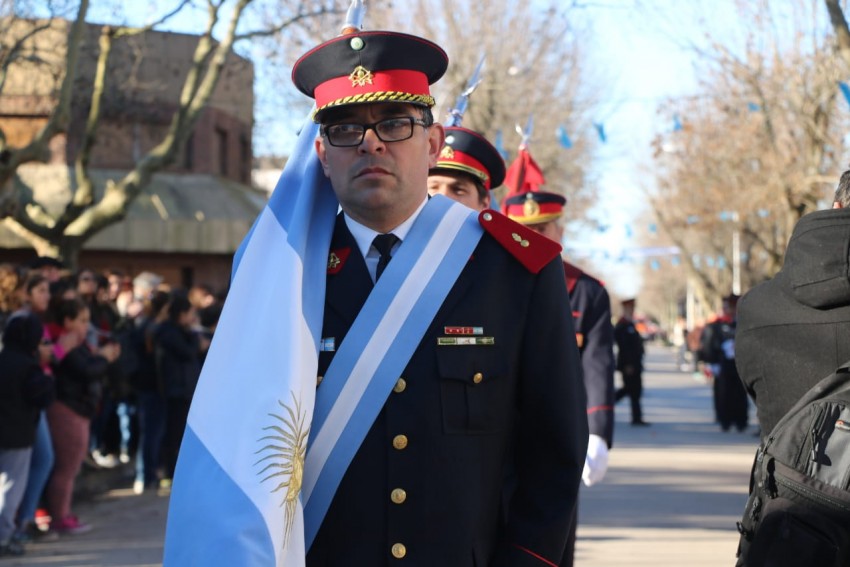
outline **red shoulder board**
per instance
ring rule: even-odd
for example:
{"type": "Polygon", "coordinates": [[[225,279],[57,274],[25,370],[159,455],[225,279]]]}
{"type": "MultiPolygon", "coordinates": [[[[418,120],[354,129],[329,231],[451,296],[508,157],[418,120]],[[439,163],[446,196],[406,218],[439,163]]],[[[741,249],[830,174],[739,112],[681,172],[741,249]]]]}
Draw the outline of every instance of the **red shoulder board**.
{"type": "Polygon", "coordinates": [[[578,280],[584,273],[581,269],[565,261],[563,261],[566,280],[568,291],[572,293],[576,285],[578,280]]]}
{"type": "Polygon", "coordinates": [[[524,266],[532,273],[537,274],[553,259],[559,256],[562,249],[559,244],[510,219],[506,216],[493,210],[488,209],[479,214],[479,222],[488,233],[524,266]]]}

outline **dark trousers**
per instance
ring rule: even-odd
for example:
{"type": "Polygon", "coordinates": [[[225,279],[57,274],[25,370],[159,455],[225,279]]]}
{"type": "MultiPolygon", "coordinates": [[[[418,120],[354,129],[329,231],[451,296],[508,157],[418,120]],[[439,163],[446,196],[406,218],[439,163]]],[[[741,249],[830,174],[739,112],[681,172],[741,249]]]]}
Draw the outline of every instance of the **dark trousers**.
{"type": "Polygon", "coordinates": [[[722,429],[727,430],[734,425],[737,429],[742,431],[746,428],[748,420],[748,400],[746,391],[737,373],[729,373],[721,372],[715,379],[715,408],[717,412],[717,417],[722,429]]]}
{"type": "Polygon", "coordinates": [[[631,405],[632,424],[643,421],[640,400],[642,393],[642,371],[632,367],[627,367],[621,371],[623,383],[623,387],[617,390],[615,394],[615,400],[618,401],[627,395],[630,399],[631,405]]]}
{"type": "Polygon", "coordinates": [[[164,462],[166,478],[172,479],[176,465],[179,451],[185,429],[191,401],[179,398],[167,398],[166,405],[166,430],[164,442],[164,462]]]}
{"type": "Polygon", "coordinates": [[[143,482],[146,487],[155,487],[166,424],[166,401],[157,391],[144,391],[139,393],[138,413],[139,417],[140,441],[138,447],[136,462],[136,480],[143,482]]]}
{"type": "Polygon", "coordinates": [[[576,536],[578,516],[578,502],[575,508],[574,508],[569,532],[565,550],[561,561],[559,567],[572,567],[574,562],[574,557],[576,541],[576,536]]]}

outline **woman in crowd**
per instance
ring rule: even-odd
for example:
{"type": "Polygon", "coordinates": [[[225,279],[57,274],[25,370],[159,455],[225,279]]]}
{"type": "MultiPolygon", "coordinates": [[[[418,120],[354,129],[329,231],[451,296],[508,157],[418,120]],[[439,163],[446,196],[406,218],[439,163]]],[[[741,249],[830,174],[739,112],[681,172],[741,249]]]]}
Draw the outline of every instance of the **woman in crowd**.
{"type": "Polygon", "coordinates": [[[52,529],[60,533],[74,534],[89,531],[90,527],[71,513],[71,506],[74,482],[86,455],[88,446],[90,422],[99,402],[108,364],[116,360],[121,351],[116,343],[108,343],[94,350],[85,342],[90,322],[90,310],[80,299],[63,300],[58,304],[54,319],[61,329],[57,342],[56,356],[58,360],[55,365],[57,398],[48,409],[47,414],[55,455],[54,470],[47,487],[47,497],[52,529]]]}

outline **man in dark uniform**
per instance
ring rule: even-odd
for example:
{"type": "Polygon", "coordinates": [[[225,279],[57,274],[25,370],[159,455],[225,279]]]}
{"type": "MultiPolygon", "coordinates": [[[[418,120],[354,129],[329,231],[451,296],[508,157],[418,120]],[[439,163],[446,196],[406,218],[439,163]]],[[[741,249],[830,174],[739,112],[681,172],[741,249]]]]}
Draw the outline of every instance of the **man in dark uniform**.
{"type": "Polygon", "coordinates": [[[748,418],[748,408],[747,395],[737,371],[735,350],[736,338],[738,295],[730,294],[722,299],[722,313],[716,320],[706,326],[700,338],[699,360],[707,364],[713,377],[713,392],[716,417],[723,431],[727,431],[734,425],[740,432],[746,429],[748,418]]]}
{"type": "MultiPolygon", "coordinates": [[[[610,301],[607,291],[602,283],[572,264],[562,259],[576,335],[576,341],[580,350],[585,389],[587,393],[587,414],[589,429],[589,443],[582,478],[586,486],[591,486],[602,479],[607,469],[608,449],[612,446],[614,423],[613,399],[614,393],[614,379],[613,330],[611,322],[610,301]]],[[[504,202],[508,217],[560,244],[563,237],[562,217],[566,199],[558,194],[540,191],[532,191],[509,198],[504,202]]],[[[560,566],[565,567],[572,565],[576,538],[576,522],[574,521],[569,536],[568,545],[560,566]]]]}
{"type": "MultiPolygon", "coordinates": [[[[587,440],[584,390],[579,377],[581,370],[557,246],[494,211],[480,213],[477,245],[464,258],[456,278],[399,374],[395,374],[374,415],[364,426],[355,453],[345,468],[306,558],[309,566],[369,565],[542,566],[560,562],[576,500],[587,440]],[[503,481],[506,470],[515,470],[519,482],[510,502],[503,500],[503,481]],[[500,524],[503,509],[508,509],[507,525],[500,524]]],[[[427,200],[427,174],[436,164],[444,142],[443,126],[433,123],[428,85],[440,77],[448,64],[444,51],[424,39],[391,32],[360,32],[321,44],[297,61],[292,74],[297,88],[315,99],[321,132],[315,150],[341,204],[330,248],[322,337],[316,406],[321,406],[344,342],[361,340],[352,331],[392,285],[406,276],[407,258],[432,210],[445,206],[472,213],[438,196],[427,200]]],[[[370,343],[396,340],[377,331],[370,343]]],[[[435,280],[443,277],[443,262],[433,266],[435,280]]],[[[383,382],[388,378],[377,370],[373,382],[383,382]]]]}
{"type": "Polygon", "coordinates": [[[445,127],[446,140],[438,158],[436,166],[429,171],[428,180],[428,191],[430,195],[440,194],[462,203],[475,210],[482,211],[489,208],[491,200],[490,191],[500,186],[504,180],[505,174],[504,161],[496,148],[478,133],[463,127],[445,127]]]}
{"type": "Polygon", "coordinates": [[[643,340],[634,323],[634,312],[636,300],[632,298],[621,301],[622,313],[614,328],[614,336],[617,347],[617,370],[621,372],[623,386],[616,391],[615,396],[616,401],[628,396],[631,403],[631,425],[636,426],[645,426],[650,424],[643,420],[640,399],[642,395],[642,376],[644,349],[643,340]]]}
{"type": "Polygon", "coordinates": [[[802,217],[795,227],[786,251],[784,265],[774,278],[753,288],[742,297],[739,304],[736,349],[736,363],[742,379],[755,404],[762,435],[768,435],[779,420],[811,387],[850,359],[850,262],[847,251],[850,246],[850,170],[841,175],[834,197],[832,209],[813,212],[802,217]]]}

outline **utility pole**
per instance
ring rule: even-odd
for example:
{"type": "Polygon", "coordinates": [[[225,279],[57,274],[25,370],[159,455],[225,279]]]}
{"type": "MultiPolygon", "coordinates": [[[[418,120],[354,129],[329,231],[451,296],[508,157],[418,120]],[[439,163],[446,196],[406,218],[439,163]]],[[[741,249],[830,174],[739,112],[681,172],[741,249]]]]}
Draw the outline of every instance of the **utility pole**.
{"type": "Polygon", "coordinates": [[[732,241],[732,293],[736,295],[741,295],[741,261],[740,238],[739,216],[737,210],[732,213],[733,228],[732,241]]]}

